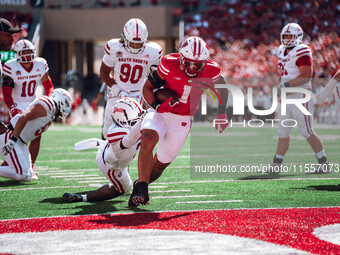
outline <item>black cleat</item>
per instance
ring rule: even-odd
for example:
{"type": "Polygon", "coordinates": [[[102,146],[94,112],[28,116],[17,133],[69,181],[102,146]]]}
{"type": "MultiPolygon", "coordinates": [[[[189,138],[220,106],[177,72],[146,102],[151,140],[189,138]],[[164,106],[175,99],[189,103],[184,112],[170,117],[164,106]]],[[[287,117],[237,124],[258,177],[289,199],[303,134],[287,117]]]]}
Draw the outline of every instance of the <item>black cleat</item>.
{"type": "Polygon", "coordinates": [[[142,205],[148,205],[149,203],[149,196],[147,191],[140,191],[142,192],[138,192],[135,196],[132,197],[132,203],[136,204],[135,205],[135,206],[142,205]]]}
{"type": "Polygon", "coordinates": [[[83,200],[82,196],[78,194],[64,193],[62,197],[64,203],[65,202],[71,203],[78,202],[83,202],[83,200]]]}
{"type": "Polygon", "coordinates": [[[137,205],[132,202],[132,198],[137,194],[139,187],[139,181],[138,179],[134,181],[133,185],[133,189],[128,202],[128,206],[131,207],[136,207],[137,205]]]}
{"type": "Polygon", "coordinates": [[[148,186],[149,185],[145,182],[139,182],[139,187],[138,191],[135,195],[131,196],[132,204],[133,202],[136,206],[141,205],[145,205],[149,204],[148,186]]]}

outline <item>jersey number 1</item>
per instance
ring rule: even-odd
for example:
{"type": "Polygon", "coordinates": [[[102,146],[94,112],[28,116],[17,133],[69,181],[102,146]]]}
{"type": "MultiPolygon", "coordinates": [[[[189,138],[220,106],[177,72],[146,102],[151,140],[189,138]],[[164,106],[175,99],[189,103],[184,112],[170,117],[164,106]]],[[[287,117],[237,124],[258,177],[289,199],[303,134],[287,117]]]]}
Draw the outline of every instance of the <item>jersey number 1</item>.
{"type": "Polygon", "coordinates": [[[21,97],[27,97],[27,96],[31,97],[35,95],[36,81],[37,80],[32,80],[28,82],[27,81],[23,82],[22,86],[22,90],[21,97]]]}

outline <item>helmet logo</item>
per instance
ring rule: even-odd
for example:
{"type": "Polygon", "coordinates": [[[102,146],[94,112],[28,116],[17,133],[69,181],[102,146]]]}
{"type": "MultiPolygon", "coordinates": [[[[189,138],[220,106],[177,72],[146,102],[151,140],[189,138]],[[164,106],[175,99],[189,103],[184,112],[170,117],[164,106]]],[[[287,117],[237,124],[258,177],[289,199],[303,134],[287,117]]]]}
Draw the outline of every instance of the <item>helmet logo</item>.
{"type": "Polygon", "coordinates": [[[193,53],[193,55],[197,57],[198,59],[200,56],[202,52],[201,45],[201,44],[198,38],[196,37],[194,37],[193,53]]]}
{"type": "Polygon", "coordinates": [[[120,113],[124,113],[124,110],[122,108],[114,107],[113,109],[113,113],[120,112],[120,113]]]}

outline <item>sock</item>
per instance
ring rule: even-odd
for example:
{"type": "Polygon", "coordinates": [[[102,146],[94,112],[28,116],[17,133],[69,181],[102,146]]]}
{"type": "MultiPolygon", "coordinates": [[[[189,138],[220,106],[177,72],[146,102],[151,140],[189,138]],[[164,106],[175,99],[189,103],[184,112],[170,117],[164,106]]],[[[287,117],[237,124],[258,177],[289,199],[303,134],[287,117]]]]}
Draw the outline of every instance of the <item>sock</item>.
{"type": "Polygon", "coordinates": [[[284,156],[279,154],[275,154],[273,162],[275,163],[282,164],[284,156]]]}
{"type": "Polygon", "coordinates": [[[87,202],[87,194],[83,194],[85,195],[81,195],[83,199],[83,202],[87,202]]]}
{"type": "Polygon", "coordinates": [[[315,154],[317,158],[319,163],[321,164],[326,162],[327,160],[326,155],[324,150],[321,150],[321,151],[315,154]]]}
{"type": "Polygon", "coordinates": [[[139,182],[139,190],[142,190],[148,192],[148,186],[149,184],[145,182],[139,182]]]}

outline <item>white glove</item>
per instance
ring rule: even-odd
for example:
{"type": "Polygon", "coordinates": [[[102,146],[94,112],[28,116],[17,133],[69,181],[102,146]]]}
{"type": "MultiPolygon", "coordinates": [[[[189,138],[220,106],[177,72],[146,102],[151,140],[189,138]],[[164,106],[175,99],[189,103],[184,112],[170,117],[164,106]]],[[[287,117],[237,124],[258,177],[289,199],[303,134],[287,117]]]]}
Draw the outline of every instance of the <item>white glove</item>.
{"type": "Polygon", "coordinates": [[[324,103],[329,96],[330,96],[330,91],[328,91],[328,90],[324,88],[320,90],[316,95],[316,101],[319,105],[320,104],[324,103]]]}
{"type": "Polygon", "coordinates": [[[5,156],[7,156],[13,149],[15,145],[17,138],[12,136],[4,146],[2,149],[2,154],[5,156]]]}
{"type": "Polygon", "coordinates": [[[115,97],[116,97],[120,99],[126,97],[128,97],[128,92],[127,92],[123,90],[117,85],[113,85],[111,88],[111,92],[114,98],[115,97]]]}

